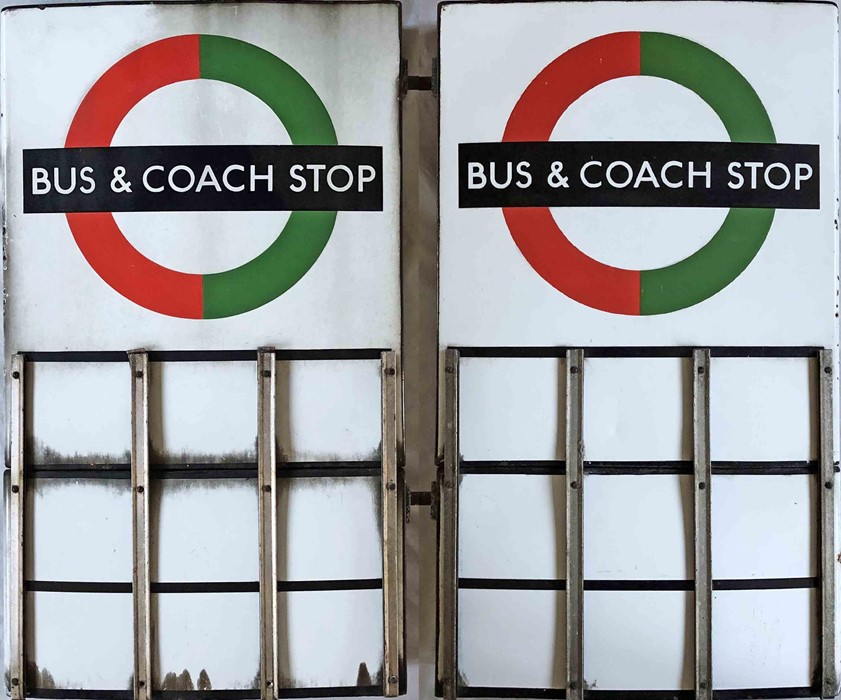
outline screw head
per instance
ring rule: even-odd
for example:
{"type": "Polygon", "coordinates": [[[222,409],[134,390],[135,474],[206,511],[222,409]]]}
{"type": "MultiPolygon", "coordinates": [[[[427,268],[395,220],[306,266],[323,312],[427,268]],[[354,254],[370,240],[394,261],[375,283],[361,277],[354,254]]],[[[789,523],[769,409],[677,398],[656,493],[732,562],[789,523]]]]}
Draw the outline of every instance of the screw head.
{"type": "Polygon", "coordinates": [[[271,370],[263,370],[262,372],[262,376],[267,378],[271,376],[271,370]]]}
{"type": "Polygon", "coordinates": [[[451,366],[447,366],[445,369],[446,373],[450,374],[454,373],[454,368],[451,366]]]}
{"type": "Polygon", "coordinates": [[[826,366],[823,371],[827,374],[831,374],[832,373],[832,369],[830,366],[826,366]]]}
{"type": "Polygon", "coordinates": [[[390,376],[394,376],[396,373],[396,369],[392,367],[390,367],[386,370],[386,374],[390,376]]]}
{"type": "Polygon", "coordinates": [[[138,687],[140,688],[144,688],[146,684],[144,680],[139,680],[138,683],[138,687]]]}
{"type": "Polygon", "coordinates": [[[578,483],[577,481],[573,481],[570,483],[570,487],[573,489],[577,489],[578,487],[578,483]]]}
{"type": "Polygon", "coordinates": [[[135,373],[135,377],[139,379],[143,377],[143,371],[141,370],[137,370],[135,373]]]}
{"type": "Polygon", "coordinates": [[[18,493],[19,491],[19,486],[17,485],[13,485],[11,491],[12,489],[12,493],[18,493]]]}
{"type": "Polygon", "coordinates": [[[387,482],[387,490],[392,491],[396,490],[396,483],[392,481],[388,481],[390,482],[387,482]]]}
{"type": "Polygon", "coordinates": [[[13,686],[18,686],[20,682],[18,678],[14,677],[16,678],[12,678],[11,681],[13,686]]]}
{"type": "Polygon", "coordinates": [[[706,483],[704,482],[700,482],[698,486],[700,490],[705,490],[706,488],[706,483]]]}
{"type": "Polygon", "coordinates": [[[833,482],[831,481],[826,481],[825,484],[824,483],[826,489],[832,489],[833,487],[833,482]]]}
{"type": "Polygon", "coordinates": [[[706,368],[703,366],[699,366],[697,370],[698,374],[704,374],[706,368]]]}
{"type": "Polygon", "coordinates": [[[579,367],[575,366],[571,366],[570,368],[570,372],[573,374],[576,374],[580,372],[579,367]]]}
{"type": "Polygon", "coordinates": [[[699,688],[702,690],[706,690],[707,686],[707,684],[705,681],[701,681],[699,684],[699,688]]]}
{"type": "Polygon", "coordinates": [[[19,379],[20,377],[20,373],[19,371],[15,371],[12,373],[12,377],[15,379],[19,379]]]}
{"type": "Polygon", "coordinates": [[[140,494],[144,493],[145,488],[141,485],[142,486],[137,486],[136,489],[137,493],[141,493],[140,494]]]}
{"type": "Polygon", "coordinates": [[[263,492],[269,493],[270,491],[271,493],[271,485],[269,485],[267,484],[262,487],[263,492]]]}
{"type": "Polygon", "coordinates": [[[391,684],[395,684],[398,683],[398,679],[397,677],[393,675],[388,678],[388,682],[391,684]]]}

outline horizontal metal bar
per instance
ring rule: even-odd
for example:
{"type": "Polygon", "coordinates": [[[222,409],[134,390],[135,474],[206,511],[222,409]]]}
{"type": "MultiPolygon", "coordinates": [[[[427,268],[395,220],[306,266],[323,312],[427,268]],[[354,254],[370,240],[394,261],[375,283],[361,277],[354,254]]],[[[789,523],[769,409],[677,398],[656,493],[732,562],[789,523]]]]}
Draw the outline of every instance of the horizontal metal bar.
{"type": "Polygon", "coordinates": [[[458,692],[459,698],[476,698],[537,699],[553,700],[567,698],[565,689],[516,688],[498,687],[460,686],[458,692]]]}
{"type": "MultiPolygon", "coordinates": [[[[151,351],[147,353],[150,362],[257,362],[257,350],[168,350],[166,351],[151,351]]],[[[27,361],[39,363],[125,363],[129,359],[124,351],[51,351],[45,352],[38,351],[22,353],[27,361]]],[[[274,351],[277,361],[314,360],[379,360],[383,349],[279,349],[274,351]]]]}
{"type": "Polygon", "coordinates": [[[231,689],[229,690],[196,690],[190,691],[168,690],[154,690],[154,696],[156,700],[256,700],[261,696],[258,689],[231,689]]]}
{"type": "MultiPolygon", "coordinates": [[[[694,473],[693,460],[651,461],[584,461],[584,472],[589,475],[616,476],[625,475],[656,475],[663,474],[690,475],[694,473]]],[[[461,462],[463,474],[485,475],[504,474],[539,475],[565,475],[567,466],[563,460],[466,460],[461,462]]],[[[818,462],[814,460],[793,461],[785,460],[782,461],[712,461],[712,471],[714,475],[810,475],[818,473],[818,462]]]]}
{"type": "MultiPolygon", "coordinates": [[[[348,686],[309,688],[278,688],[277,693],[279,698],[317,698],[340,697],[372,697],[382,695],[380,686],[348,686]]],[[[133,692],[122,690],[53,689],[39,688],[27,692],[27,697],[54,700],[130,700],[133,692]]],[[[177,700],[181,699],[196,700],[256,700],[260,698],[260,689],[238,689],[234,690],[207,690],[179,691],[153,690],[154,697],[163,700],[177,700]]]]}
{"type": "Polygon", "coordinates": [[[70,689],[35,688],[27,689],[26,697],[31,698],[40,698],[52,700],[132,700],[134,691],[128,690],[70,689]]]}
{"type": "MultiPolygon", "coordinates": [[[[459,691],[460,697],[474,698],[544,699],[549,700],[566,698],[564,689],[542,688],[472,687],[463,685],[459,691]]],[[[815,697],[818,690],[812,687],[794,687],[788,688],[730,689],[713,691],[714,700],[777,700],[815,697]]],[[[593,689],[584,691],[585,700],[693,700],[694,690],[608,690],[593,689]]]]}
{"type": "Polygon", "coordinates": [[[382,589],[382,578],[375,578],[373,579],[358,579],[336,580],[312,581],[278,581],[278,592],[305,592],[328,591],[369,590],[382,589]]]}
{"type": "Polygon", "coordinates": [[[497,474],[551,475],[565,475],[567,466],[563,460],[530,460],[478,461],[462,460],[461,465],[461,474],[484,474],[488,475],[497,474]]]}
{"type": "MultiPolygon", "coordinates": [[[[151,592],[162,594],[195,593],[259,593],[259,583],[255,581],[222,582],[151,582],[151,592]]],[[[132,582],[55,581],[31,580],[25,582],[25,590],[29,592],[89,593],[132,593],[132,582]]],[[[283,592],[301,592],[365,590],[382,589],[382,578],[368,579],[319,580],[301,581],[278,581],[277,590],[283,592]]]]}
{"type": "Polygon", "coordinates": [[[32,580],[25,582],[25,591],[30,592],[86,593],[108,593],[131,594],[133,590],[132,582],[92,582],[32,580]]]}
{"type": "Polygon", "coordinates": [[[282,699],[289,698],[322,698],[345,697],[372,697],[377,696],[382,697],[382,687],[379,685],[369,685],[367,686],[347,686],[314,688],[310,687],[306,688],[278,688],[277,693],[278,697],[282,699]]]}
{"type": "MultiPolygon", "coordinates": [[[[677,346],[641,346],[637,347],[627,346],[610,346],[583,348],[586,358],[661,358],[672,357],[691,358],[694,348],[677,346]]],[[[807,358],[816,357],[820,348],[809,346],[722,346],[710,348],[712,356],[732,358],[748,357],[763,358],[807,358]]],[[[458,347],[461,357],[468,358],[562,358],[566,356],[567,347],[556,346],[528,347],[521,346],[489,347],[458,347]]]]}
{"type": "Polygon", "coordinates": [[[784,688],[735,689],[723,689],[714,691],[713,696],[715,700],[791,700],[797,698],[812,698],[818,696],[819,690],[814,687],[786,687],[784,688]]]}
{"type": "Polygon", "coordinates": [[[590,690],[585,692],[585,697],[589,700],[694,700],[694,691],[690,690],[590,690]]]}
{"type": "Polygon", "coordinates": [[[239,582],[151,582],[151,590],[152,594],[205,593],[259,593],[259,585],[257,581],[243,581],[239,582]]]}
{"type": "MultiPolygon", "coordinates": [[[[585,591],[694,591],[694,580],[683,580],[609,579],[607,580],[584,580],[585,591]]],[[[721,579],[713,581],[713,589],[724,591],[745,591],[803,589],[813,589],[818,587],[820,580],[816,577],[745,579],[721,579]]],[[[459,578],[459,588],[467,590],[566,590],[566,581],[558,579],[545,579],[459,578]]]]}

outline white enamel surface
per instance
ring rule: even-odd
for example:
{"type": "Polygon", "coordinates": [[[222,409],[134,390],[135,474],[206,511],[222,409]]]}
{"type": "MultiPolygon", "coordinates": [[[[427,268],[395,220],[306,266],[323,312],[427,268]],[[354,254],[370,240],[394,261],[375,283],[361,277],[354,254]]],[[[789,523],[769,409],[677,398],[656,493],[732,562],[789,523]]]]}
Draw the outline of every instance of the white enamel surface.
{"type": "Polygon", "coordinates": [[[466,358],[460,361],[460,446],[462,457],[467,460],[512,460],[563,459],[565,454],[565,359],[506,359],[466,358]]]}
{"type": "Polygon", "coordinates": [[[817,403],[815,363],[806,359],[716,358],[711,368],[710,383],[710,434],[712,458],[716,460],[745,460],[756,461],[801,460],[814,459],[817,455],[817,403]]]}
{"type": "Polygon", "coordinates": [[[664,591],[648,592],[586,591],[584,599],[584,676],[587,686],[593,689],[652,690],[672,690],[692,688],[694,683],[694,654],[691,644],[694,614],[692,607],[694,599],[692,593],[664,591]]]}
{"type": "Polygon", "coordinates": [[[360,665],[364,664],[374,684],[382,662],[382,590],[278,593],[280,637],[280,671],[284,687],[354,686],[360,675],[360,665]]]}
{"type": "Polygon", "coordinates": [[[245,480],[235,479],[190,481],[181,479],[162,479],[152,485],[152,575],[155,582],[254,581],[258,580],[258,499],[256,479],[245,480]]]}
{"type": "Polygon", "coordinates": [[[364,360],[342,361],[319,360],[315,361],[277,361],[277,437],[282,460],[290,461],[379,460],[379,448],[381,441],[381,412],[380,360],[364,360]]]}
{"type": "Polygon", "coordinates": [[[255,678],[259,678],[259,597],[257,593],[205,593],[197,594],[175,593],[153,595],[153,610],[157,632],[153,687],[160,689],[169,672],[178,675],[187,670],[197,690],[201,673],[205,671],[213,689],[242,689],[254,687],[255,678]]]}
{"type": "Polygon", "coordinates": [[[565,575],[566,482],[564,476],[524,475],[463,475],[459,498],[459,562],[460,576],[466,578],[564,579],[565,575]]]}
{"type": "Polygon", "coordinates": [[[466,685],[473,686],[554,688],[564,687],[566,609],[564,591],[506,590],[461,590],[459,594],[459,666],[466,685]]]}
{"type": "MultiPolygon", "coordinates": [[[[451,3],[441,9],[440,86],[440,345],[482,346],[531,345],[799,345],[836,346],[837,234],[835,227],[837,188],[837,9],[831,4],[802,3],[652,2],[544,2],[536,3],[451,3]],[[780,143],[819,144],[821,151],[821,210],[779,210],[764,246],[745,272],[718,294],[692,307],[660,316],[624,316],[598,311],[574,301],[552,287],[535,272],[515,245],[499,209],[460,209],[458,205],[458,144],[500,141],[512,109],[527,86],[547,64],[571,48],[596,36],[621,31],[664,32],[686,37],[720,54],[748,80],[762,100],[780,143]]],[[[562,117],[551,138],[579,140],[631,138],[635,140],[719,140],[722,128],[705,104],[688,96],[674,109],[659,107],[673,93],[662,87],[652,102],[651,79],[636,76],[590,95],[590,104],[562,117]],[[663,128],[668,115],[675,121],[663,128]]],[[[701,215],[706,224],[701,232],[693,209],[662,209],[652,217],[616,208],[596,213],[565,209],[555,214],[569,229],[585,218],[590,224],[574,232],[575,245],[624,269],[652,268],[701,244],[715,222],[715,211],[701,215]]]]}
{"type": "MultiPolygon", "coordinates": [[[[4,141],[8,177],[5,201],[9,264],[5,281],[8,294],[6,351],[32,350],[160,348],[195,349],[267,346],[303,348],[369,347],[396,348],[400,343],[399,190],[400,186],[398,90],[400,59],[399,7],[395,4],[249,3],[238,5],[132,5],[14,10],[3,14],[2,42],[4,66],[14,66],[3,75],[4,141]],[[23,149],[62,147],[76,109],[93,82],[112,64],[136,48],[162,38],[192,33],[221,34],[259,45],[293,66],[318,93],[331,117],[340,144],[383,146],[383,212],[340,212],[328,245],[309,272],[291,290],[259,309],[222,320],[185,320],[164,316],[136,305],[107,286],[81,256],[62,214],[23,215],[21,163],[23,149]]],[[[138,247],[159,262],[177,269],[204,271],[230,267],[265,244],[267,228],[274,238],[284,218],[246,214],[217,217],[207,230],[208,216],[177,213],[167,216],[164,230],[157,215],[127,214],[120,217],[138,247]],[[180,236],[171,253],[162,236],[180,236]],[[262,232],[252,238],[246,232],[255,226],[262,232]],[[213,252],[196,252],[196,241],[213,252]]],[[[236,110],[237,102],[215,100],[219,93],[175,87],[129,114],[115,141],[123,145],[172,144],[185,129],[180,119],[166,119],[168,111],[199,118],[177,143],[246,144],[285,141],[285,134],[268,126],[258,99],[246,94],[247,109],[236,110]],[[203,98],[198,108],[191,103],[194,96],[203,98]],[[155,101],[172,100],[156,110],[155,101]]]]}
{"type": "Polygon", "coordinates": [[[782,476],[714,476],[712,488],[712,529],[713,577],[719,579],[803,578],[817,575],[817,531],[813,524],[817,519],[817,493],[815,477],[803,475],[782,476]]]}
{"type": "Polygon", "coordinates": [[[257,411],[257,391],[256,362],[167,362],[150,364],[150,437],[153,453],[161,461],[179,463],[195,462],[256,461],[257,411]]]}
{"type": "Polygon", "coordinates": [[[743,591],[719,591],[714,594],[712,627],[713,631],[713,645],[714,687],[719,688],[805,687],[810,685],[817,658],[816,596],[814,590],[801,589],[795,590],[743,591]]]}
{"type": "Polygon", "coordinates": [[[693,486],[691,477],[672,475],[638,475],[616,476],[590,475],[584,479],[584,579],[601,579],[684,580],[693,578],[693,544],[692,496],[693,486]]]}
{"type": "Polygon", "coordinates": [[[31,432],[30,442],[35,463],[71,462],[76,463],[128,462],[131,435],[130,400],[131,376],[127,363],[28,363],[27,368],[27,420],[31,432]]]}
{"type": "Polygon", "coordinates": [[[293,581],[382,578],[381,538],[379,533],[380,491],[379,478],[352,477],[344,479],[322,478],[278,478],[278,575],[280,580],[293,581]]]}
{"type": "Polygon", "coordinates": [[[58,581],[73,581],[130,582],[132,578],[131,490],[128,480],[80,480],[40,479],[30,482],[27,501],[29,507],[27,523],[30,545],[27,549],[27,577],[35,580],[58,581]]]}
{"type": "Polygon", "coordinates": [[[44,684],[43,672],[48,672],[57,687],[110,690],[131,688],[131,680],[133,673],[133,639],[132,598],[130,594],[99,593],[95,594],[39,592],[27,594],[27,659],[41,671],[40,684],[44,684]]]}

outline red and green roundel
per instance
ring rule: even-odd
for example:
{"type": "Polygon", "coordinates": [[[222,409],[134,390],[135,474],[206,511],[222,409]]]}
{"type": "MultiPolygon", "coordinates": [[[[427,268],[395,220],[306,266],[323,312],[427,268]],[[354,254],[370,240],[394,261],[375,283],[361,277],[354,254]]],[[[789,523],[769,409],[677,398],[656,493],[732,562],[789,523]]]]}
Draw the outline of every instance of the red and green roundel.
{"type": "MultiPolygon", "coordinates": [[[[776,143],[775,133],[764,106],[747,80],[721,56],[688,39],[668,34],[648,32],[620,32],[596,37],[565,52],[540,72],[521,95],[508,120],[502,141],[546,141],[566,109],[586,92],[607,81],[630,76],[650,76],[670,80],[696,93],[714,110],[723,123],[732,141],[776,143]]],[[[504,208],[504,217],[516,244],[532,267],[552,286],[578,302],[603,311],[629,315],[653,315],[671,312],[697,304],[722,290],[745,270],[765,241],[774,217],[774,209],[731,209],[714,237],[699,250],[673,265],[647,270],[620,269],[598,262],[575,247],[557,226],[548,208],[504,208]]]]}
{"type": "MultiPolygon", "coordinates": [[[[118,61],[99,78],[86,95],[75,114],[66,139],[65,148],[108,147],[122,120],[139,101],[159,88],[181,81],[204,79],[222,81],[245,89],[268,105],[283,124],[295,145],[336,145],[337,139],[331,118],[318,95],[300,74],[278,57],[254,45],[229,37],[193,34],[173,37],[147,44],[118,61]]],[[[116,291],[142,307],[173,317],[203,319],[228,317],[250,311],[276,298],[296,284],[313,265],[330,239],[337,212],[295,211],[273,243],[258,256],[239,267],[215,274],[189,274],[162,266],[145,257],[128,242],[110,212],[66,214],[76,244],[92,268],[116,291]]]]}

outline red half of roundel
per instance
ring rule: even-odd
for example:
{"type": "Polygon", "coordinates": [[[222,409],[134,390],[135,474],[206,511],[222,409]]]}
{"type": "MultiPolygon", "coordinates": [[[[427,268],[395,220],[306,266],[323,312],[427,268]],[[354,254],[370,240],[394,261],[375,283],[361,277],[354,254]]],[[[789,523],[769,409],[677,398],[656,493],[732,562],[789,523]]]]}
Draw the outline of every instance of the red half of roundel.
{"type": "MultiPolygon", "coordinates": [[[[640,32],[621,32],[598,37],[583,43],[561,55],[540,72],[521,95],[509,118],[502,141],[547,141],[559,119],[571,104],[589,90],[612,79],[640,75],[640,32]]],[[[548,207],[530,208],[504,208],[503,214],[516,244],[533,268],[548,282],[568,296],[589,306],[614,313],[636,315],[640,314],[640,273],[603,264],[588,256],[573,245],[556,224],[548,207]]]]}
{"type": "MultiPolygon", "coordinates": [[[[164,39],[144,46],[121,59],[105,72],[88,91],[74,116],[65,143],[66,148],[109,147],[119,125],[131,109],[142,99],[159,88],[173,83],[200,78],[199,35],[185,35],[164,39]]],[[[70,213],[66,215],[71,231],[80,250],[89,263],[112,288],[145,307],[168,315],[184,318],[202,318],[202,275],[175,271],[161,266],[139,253],[124,236],[110,211],[93,213],[70,213]]]]}

